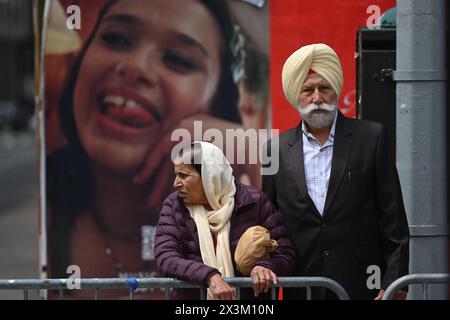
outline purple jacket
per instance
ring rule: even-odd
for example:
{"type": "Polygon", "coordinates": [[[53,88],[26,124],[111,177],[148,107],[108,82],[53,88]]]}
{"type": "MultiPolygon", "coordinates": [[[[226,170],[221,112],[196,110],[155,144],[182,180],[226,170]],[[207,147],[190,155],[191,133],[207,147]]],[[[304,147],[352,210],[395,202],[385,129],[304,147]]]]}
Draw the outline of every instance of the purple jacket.
{"type": "MultiPolygon", "coordinates": [[[[155,254],[158,267],[162,275],[192,282],[206,287],[208,278],[219,271],[204,264],[202,260],[196,225],[184,203],[178,196],[178,192],[174,192],[164,201],[157,226],[155,244],[155,254]]],[[[235,276],[242,276],[237,269],[234,260],[234,255],[237,244],[242,234],[251,226],[260,225],[268,229],[271,235],[271,239],[275,239],[278,243],[278,249],[271,255],[270,259],[259,260],[255,265],[260,265],[270,269],[278,276],[289,276],[293,272],[295,255],[293,247],[287,235],[287,230],[282,221],[282,217],[262,191],[252,186],[247,186],[237,182],[236,185],[235,206],[230,222],[230,247],[234,266],[235,276]]],[[[172,299],[199,299],[199,289],[174,289],[172,295],[172,299]]],[[[241,290],[241,298],[251,297],[249,290],[241,290]]]]}

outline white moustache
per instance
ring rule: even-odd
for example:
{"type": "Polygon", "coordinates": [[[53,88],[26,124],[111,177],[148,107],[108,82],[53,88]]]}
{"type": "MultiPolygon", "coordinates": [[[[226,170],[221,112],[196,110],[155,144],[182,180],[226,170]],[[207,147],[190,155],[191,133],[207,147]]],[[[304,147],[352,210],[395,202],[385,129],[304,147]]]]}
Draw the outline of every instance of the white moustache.
{"type": "Polygon", "coordinates": [[[323,103],[319,105],[312,103],[303,108],[303,109],[298,110],[301,111],[302,116],[308,115],[312,113],[313,111],[318,110],[322,110],[331,112],[337,109],[336,105],[332,105],[324,103],[323,103]]]}

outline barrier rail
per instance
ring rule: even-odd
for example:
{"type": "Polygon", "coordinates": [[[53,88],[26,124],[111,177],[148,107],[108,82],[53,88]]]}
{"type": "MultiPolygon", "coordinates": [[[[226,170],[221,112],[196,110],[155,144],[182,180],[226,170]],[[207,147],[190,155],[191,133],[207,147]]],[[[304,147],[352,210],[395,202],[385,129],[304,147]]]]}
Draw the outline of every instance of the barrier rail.
{"type": "Polygon", "coordinates": [[[404,276],[394,281],[386,290],[383,297],[383,300],[388,300],[392,299],[395,293],[399,290],[411,284],[422,284],[422,296],[423,300],[428,300],[428,285],[431,284],[443,283],[448,283],[450,279],[450,275],[442,273],[443,274],[412,274],[404,276]]]}
{"type": "MultiPolygon", "coordinates": [[[[201,288],[201,299],[206,299],[206,289],[195,284],[188,282],[170,278],[94,278],[90,279],[79,279],[80,289],[94,289],[94,300],[99,300],[99,289],[128,289],[130,300],[134,299],[135,290],[139,288],[162,288],[165,292],[165,299],[169,299],[170,288],[201,288]]],[[[334,280],[323,277],[280,277],[277,284],[273,284],[271,290],[271,299],[276,300],[276,287],[291,288],[306,288],[307,294],[307,299],[311,301],[311,287],[324,287],[334,292],[340,300],[349,300],[349,296],[342,286],[334,280]]],[[[28,290],[37,289],[42,290],[55,289],[59,290],[59,298],[64,299],[64,290],[68,290],[68,279],[48,279],[44,280],[34,279],[16,279],[12,280],[0,280],[0,290],[23,290],[25,300],[29,300],[29,294],[28,290]]],[[[236,289],[236,298],[240,299],[240,289],[253,287],[252,278],[243,278],[231,277],[224,280],[236,289]]],[[[74,279],[70,279],[70,283],[74,283],[74,279]]]]}

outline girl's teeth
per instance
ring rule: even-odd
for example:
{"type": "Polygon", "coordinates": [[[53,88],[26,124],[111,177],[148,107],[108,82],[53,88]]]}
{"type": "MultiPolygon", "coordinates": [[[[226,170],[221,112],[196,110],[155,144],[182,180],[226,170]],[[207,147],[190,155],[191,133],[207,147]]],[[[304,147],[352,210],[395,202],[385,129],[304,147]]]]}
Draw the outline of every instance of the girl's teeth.
{"type": "Polygon", "coordinates": [[[115,96],[109,95],[104,97],[104,103],[111,104],[113,104],[119,107],[122,107],[125,101],[125,99],[124,98],[120,96],[115,96]]]}
{"type": "Polygon", "coordinates": [[[136,102],[132,100],[128,100],[125,105],[126,108],[134,109],[138,107],[137,106],[136,102]]]}
{"type": "Polygon", "coordinates": [[[131,109],[140,109],[142,108],[140,104],[133,100],[125,100],[125,98],[121,96],[108,95],[104,97],[104,103],[109,104],[113,104],[118,107],[123,107],[131,109]]]}
{"type": "Polygon", "coordinates": [[[115,99],[115,104],[118,106],[123,106],[125,101],[125,99],[124,98],[120,96],[116,96],[115,99]]]}

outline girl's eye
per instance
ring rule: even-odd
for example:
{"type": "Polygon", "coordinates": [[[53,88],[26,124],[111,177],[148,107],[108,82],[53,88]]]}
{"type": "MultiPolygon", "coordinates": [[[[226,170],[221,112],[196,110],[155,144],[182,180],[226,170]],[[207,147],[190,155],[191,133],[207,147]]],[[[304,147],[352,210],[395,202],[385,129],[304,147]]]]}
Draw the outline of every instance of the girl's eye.
{"type": "Polygon", "coordinates": [[[166,53],[163,58],[163,59],[167,65],[177,71],[184,72],[195,70],[197,66],[193,61],[179,54],[171,53],[166,53]]]}
{"type": "Polygon", "coordinates": [[[133,44],[129,37],[118,32],[106,32],[101,35],[101,37],[102,41],[110,47],[118,49],[121,49],[131,47],[133,44]]]}

